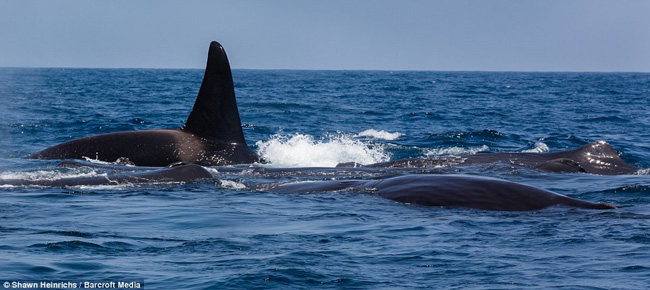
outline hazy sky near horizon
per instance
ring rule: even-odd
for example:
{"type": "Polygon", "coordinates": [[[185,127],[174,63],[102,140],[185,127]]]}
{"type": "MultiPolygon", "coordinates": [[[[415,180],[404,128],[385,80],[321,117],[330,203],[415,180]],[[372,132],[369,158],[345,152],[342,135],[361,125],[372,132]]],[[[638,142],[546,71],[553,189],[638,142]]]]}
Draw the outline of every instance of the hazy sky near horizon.
{"type": "Polygon", "coordinates": [[[317,1],[298,0],[218,1],[115,0],[109,1],[83,0],[0,0],[0,67],[70,67],[203,68],[209,42],[216,39],[226,47],[233,68],[274,69],[331,69],[521,71],[635,71],[650,72],[650,1],[644,0],[406,0],[339,0],[317,1]]]}

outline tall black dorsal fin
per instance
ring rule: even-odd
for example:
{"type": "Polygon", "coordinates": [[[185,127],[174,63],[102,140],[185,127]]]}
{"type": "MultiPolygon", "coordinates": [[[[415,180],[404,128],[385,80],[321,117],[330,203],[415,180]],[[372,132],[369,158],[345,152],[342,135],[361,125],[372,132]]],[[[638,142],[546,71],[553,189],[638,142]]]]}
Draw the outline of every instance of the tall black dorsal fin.
{"type": "Polygon", "coordinates": [[[230,66],[224,49],[218,42],[214,41],[209,46],[208,58],[204,76],[196,101],[183,129],[204,138],[214,139],[220,142],[245,144],[240,118],[238,111],[230,66]]]}

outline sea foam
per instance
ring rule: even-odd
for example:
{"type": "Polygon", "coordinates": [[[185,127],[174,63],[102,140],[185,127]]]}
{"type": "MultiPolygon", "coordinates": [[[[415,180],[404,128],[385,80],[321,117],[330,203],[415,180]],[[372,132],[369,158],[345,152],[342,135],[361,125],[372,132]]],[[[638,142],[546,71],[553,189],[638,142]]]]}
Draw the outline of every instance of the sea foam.
{"type": "Polygon", "coordinates": [[[107,173],[89,172],[63,172],[55,170],[38,170],[40,171],[22,172],[4,172],[0,174],[0,180],[17,180],[40,181],[51,181],[63,179],[68,178],[82,178],[86,177],[107,176],[107,173]]]}
{"type": "Polygon", "coordinates": [[[450,156],[471,155],[480,152],[488,151],[489,147],[487,145],[483,145],[478,147],[471,147],[467,148],[461,147],[438,148],[428,149],[425,153],[426,157],[446,156],[450,156]]]}

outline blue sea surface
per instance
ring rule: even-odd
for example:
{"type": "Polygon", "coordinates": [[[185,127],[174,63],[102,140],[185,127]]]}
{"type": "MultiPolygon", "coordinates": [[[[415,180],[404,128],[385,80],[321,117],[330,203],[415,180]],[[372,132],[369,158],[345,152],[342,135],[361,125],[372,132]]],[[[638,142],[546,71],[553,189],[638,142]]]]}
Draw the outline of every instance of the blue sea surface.
{"type": "MultiPolygon", "coordinates": [[[[233,74],[244,133],[250,146],[272,164],[236,167],[242,171],[208,168],[215,178],[212,183],[57,187],[0,186],[0,281],[140,281],[147,289],[316,289],[650,289],[650,73],[615,73],[433,72],[235,70],[233,74]],[[641,170],[631,175],[607,176],[542,172],[498,163],[425,170],[430,173],[490,176],[535,186],[584,200],[608,202],[620,206],[615,210],[592,210],[558,207],[529,212],[507,212],[416,206],[349,191],[309,194],[282,194],[265,191],[262,185],[311,180],[378,178],[377,174],[317,170],[280,173],[255,169],[273,167],[332,167],[341,162],[372,163],[403,158],[511,152],[552,152],[573,149],[596,140],[608,140],[625,161],[641,170]]],[[[30,160],[23,157],[59,143],[90,135],[120,131],[181,127],[192,108],[203,74],[203,70],[0,68],[0,179],[52,179],[103,174],[90,169],[56,169],[58,161],[30,160]]]]}

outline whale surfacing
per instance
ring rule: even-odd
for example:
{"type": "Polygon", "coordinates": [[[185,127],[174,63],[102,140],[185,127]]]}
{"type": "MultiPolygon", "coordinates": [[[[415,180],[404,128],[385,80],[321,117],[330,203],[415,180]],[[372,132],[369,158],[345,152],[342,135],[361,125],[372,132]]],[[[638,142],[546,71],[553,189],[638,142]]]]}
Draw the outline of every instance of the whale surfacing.
{"type": "Polygon", "coordinates": [[[495,178],[461,175],[410,174],[401,176],[375,180],[348,180],[305,182],[283,184],[269,189],[269,191],[283,193],[304,193],[349,190],[371,194],[399,202],[419,205],[458,208],[469,208],[498,211],[527,211],[538,210],[557,205],[589,209],[615,209],[615,206],[605,203],[594,203],[572,198],[546,190],[527,185],[495,178]]]}
{"type": "MultiPolygon", "coordinates": [[[[109,185],[146,185],[157,184],[194,183],[212,181],[213,177],[211,173],[201,166],[194,164],[181,164],[170,167],[143,170],[114,172],[103,174],[99,174],[92,176],[86,176],[68,177],[56,179],[48,178],[35,180],[27,179],[4,179],[0,180],[0,185],[25,186],[37,186],[60,187],[109,185]]],[[[66,163],[69,161],[65,161],[58,165],[60,167],[85,167],[86,165],[79,163],[66,163]]]]}
{"type": "Polygon", "coordinates": [[[626,163],[620,157],[615,149],[607,141],[596,141],[573,150],[548,153],[491,153],[468,155],[452,157],[411,158],[366,165],[357,164],[353,162],[337,164],[337,167],[358,167],[381,168],[416,168],[494,163],[499,162],[519,167],[526,167],[549,172],[568,173],[587,173],[603,175],[615,175],[630,174],[636,172],[637,168],[626,163]]]}
{"type": "Polygon", "coordinates": [[[204,78],[193,108],[184,126],[180,128],[119,132],[81,138],[50,147],[27,157],[35,159],[83,159],[84,157],[109,162],[124,160],[139,166],[165,166],[175,162],[192,163],[207,166],[214,166],[260,162],[260,158],[248,147],[244,138],[238,111],[230,66],[224,49],[218,42],[214,41],[210,44],[204,78]]]}

